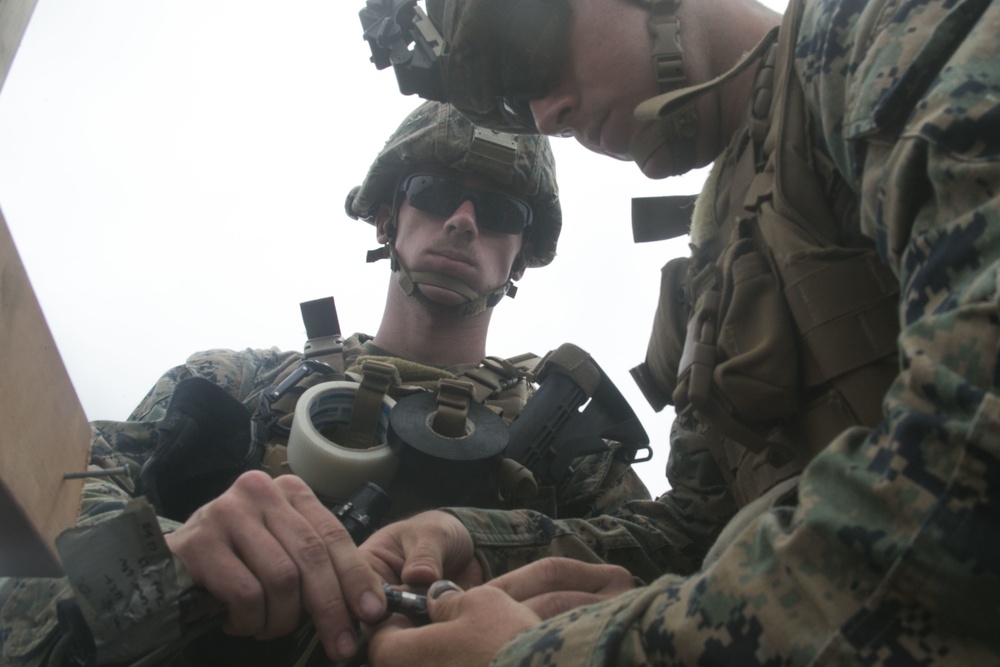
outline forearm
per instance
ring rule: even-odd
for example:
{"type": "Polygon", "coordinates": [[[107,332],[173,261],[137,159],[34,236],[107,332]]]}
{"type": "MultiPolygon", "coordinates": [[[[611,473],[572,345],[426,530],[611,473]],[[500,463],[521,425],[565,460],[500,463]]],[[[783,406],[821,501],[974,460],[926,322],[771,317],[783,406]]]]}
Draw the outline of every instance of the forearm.
{"type": "Polygon", "coordinates": [[[459,509],[449,510],[462,521],[472,536],[480,563],[490,578],[545,556],[563,556],[591,562],[607,562],[623,566],[642,579],[650,581],[666,573],[686,574],[698,570],[705,554],[721,530],[736,511],[736,505],[709,450],[708,437],[700,424],[679,417],[673,428],[667,475],[672,488],[657,500],[629,500],[616,507],[607,503],[607,514],[585,519],[554,519],[528,511],[505,512],[459,509]]]}
{"type": "Polygon", "coordinates": [[[482,510],[459,508],[447,510],[460,520],[472,536],[478,558],[488,579],[544,557],[561,556],[589,562],[606,562],[622,566],[640,578],[650,581],[667,572],[688,573],[696,570],[717,531],[712,527],[702,536],[701,523],[687,513],[683,503],[678,503],[678,494],[669,493],[655,501],[635,501],[627,503],[614,514],[591,518],[554,520],[540,513],[525,510],[517,511],[482,510]]]}
{"type": "MultiPolygon", "coordinates": [[[[60,601],[73,597],[73,591],[66,578],[7,578],[0,580],[0,652],[3,665],[23,666],[48,664],[48,657],[62,637],[65,630],[58,625],[57,606],[60,601]]],[[[119,486],[108,480],[94,478],[85,485],[78,526],[94,525],[120,515],[131,496],[119,486]]],[[[175,529],[176,523],[161,518],[160,526],[163,531],[175,529]]]]}

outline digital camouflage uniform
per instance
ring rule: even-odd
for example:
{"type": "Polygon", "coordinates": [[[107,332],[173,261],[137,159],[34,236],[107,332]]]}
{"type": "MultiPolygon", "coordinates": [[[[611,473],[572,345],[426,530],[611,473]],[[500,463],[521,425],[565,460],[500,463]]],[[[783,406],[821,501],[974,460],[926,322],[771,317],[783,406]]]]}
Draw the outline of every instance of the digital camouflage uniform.
{"type": "MultiPolygon", "coordinates": [[[[177,384],[186,378],[201,377],[217,384],[251,411],[255,411],[260,392],[276,384],[279,377],[300,365],[303,357],[299,352],[283,352],[274,348],[266,350],[210,350],[192,355],[185,363],[165,373],[125,422],[94,421],[91,467],[107,468],[126,466],[130,473],[107,480],[90,479],[85,486],[80,524],[89,523],[119,513],[135,493],[138,471],[156,447],[157,431],[177,384]]],[[[44,664],[43,656],[56,638],[55,600],[71,594],[65,579],[0,579],[0,641],[4,665],[44,664]]],[[[543,510],[584,516],[597,514],[633,498],[648,498],[648,492],[630,466],[609,455],[591,455],[577,465],[571,478],[557,489],[543,488],[534,502],[543,510]]],[[[398,397],[416,387],[433,387],[439,379],[459,377],[468,367],[442,369],[395,359],[373,345],[369,336],[357,334],[345,340],[344,360],[348,373],[360,371],[362,362],[371,358],[395,362],[403,384],[389,391],[398,397]]],[[[494,396],[501,402],[512,396],[521,404],[532,392],[525,381],[494,396]]],[[[308,378],[312,384],[338,378],[315,375],[308,378]]],[[[178,523],[161,519],[164,530],[177,527],[178,523]]]]}
{"type": "MultiPolygon", "coordinates": [[[[512,639],[494,659],[497,665],[666,664],[719,665],[989,665],[1000,664],[1000,526],[1000,397],[998,383],[1000,227],[1000,56],[1000,3],[986,0],[871,1],[811,0],[793,3],[781,29],[794,62],[793,85],[801,86],[817,144],[826,147],[833,165],[857,195],[861,230],[899,279],[900,373],[885,396],[883,421],[874,429],[854,428],[842,433],[812,460],[799,481],[797,502],[774,508],[750,524],[718,558],[690,577],[667,575],[617,598],[560,615],[512,639]]],[[[481,558],[498,574],[509,564],[560,549],[560,536],[581,550],[597,540],[561,529],[566,524],[456,511],[473,534],[481,558]],[[499,546],[509,533],[530,535],[509,555],[499,546]]]]}

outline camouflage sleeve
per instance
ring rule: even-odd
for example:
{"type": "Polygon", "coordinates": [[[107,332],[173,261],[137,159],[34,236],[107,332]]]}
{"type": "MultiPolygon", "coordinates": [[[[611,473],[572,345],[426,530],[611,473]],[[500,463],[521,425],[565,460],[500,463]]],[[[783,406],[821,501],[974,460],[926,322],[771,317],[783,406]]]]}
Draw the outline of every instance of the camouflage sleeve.
{"type": "Polygon", "coordinates": [[[705,432],[684,420],[676,420],[671,437],[671,451],[667,472],[672,488],[655,501],[644,498],[628,498],[604,505],[604,515],[556,520],[541,513],[522,510],[511,512],[449,509],[469,529],[477,549],[477,556],[489,578],[546,556],[566,556],[590,562],[605,561],[623,566],[642,579],[650,581],[665,573],[691,573],[699,567],[706,552],[737,507],[709,451],[705,432]]]}
{"type": "Polygon", "coordinates": [[[995,625],[1000,597],[1000,373],[1000,271],[1000,142],[1000,3],[983,0],[849,3],[838,0],[808,2],[796,54],[800,73],[831,154],[859,190],[865,228],[900,278],[901,373],[884,400],[884,421],[871,432],[856,428],[842,434],[814,459],[800,479],[798,506],[772,509],[747,527],[719,559],[691,578],[668,577],[613,600],[559,616],[511,640],[494,660],[497,665],[656,664],[855,664],[1000,665],[1000,640],[995,625]]]}
{"type": "Polygon", "coordinates": [[[203,351],[192,354],[183,365],[175,367],[164,374],[130,415],[127,421],[154,421],[163,417],[177,384],[184,379],[191,377],[202,377],[221,387],[252,411],[256,407],[255,400],[260,391],[270,386],[278,375],[289,365],[302,359],[300,353],[270,349],[247,349],[240,351],[217,349],[203,351]]]}
{"type": "MultiPolygon", "coordinates": [[[[60,636],[57,625],[56,603],[73,595],[65,578],[0,578],[0,664],[14,666],[48,664],[49,656],[60,636]]],[[[93,431],[90,470],[124,467],[129,472],[109,478],[91,478],[84,484],[81,510],[77,525],[91,525],[119,514],[133,497],[135,489],[134,480],[138,473],[139,463],[155,444],[155,424],[135,422],[94,422],[93,431]]],[[[175,529],[178,524],[162,518],[159,522],[164,531],[175,529]]]]}
{"type": "MultiPolygon", "coordinates": [[[[271,349],[236,352],[228,350],[214,350],[193,354],[185,364],[165,372],[126,421],[92,421],[91,469],[124,467],[128,472],[109,478],[92,478],[85,483],[79,525],[95,523],[120,513],[135,493],[139,471],[154,449],[157,441],[157,421],[163,417],[177,383],[188,377],[200,376],[209,378],[242,400],[254,390],[268,385],[272,375],[299,355],[271,349]]],[[[0,662],[4,665],[43,665],[58,638],[55,608],[57,601],[72,594],[65,579],[0,578],[0,662]]],[[[166,529],[173,529],[177,524],[161,518],[161,525],[166,529]]]]}
{"type": "Polygon", "coordinates": [[[572,474],[568,480],[554,489],[555,511],[550,513],[561,518],[566,517],[587,518],[607,513],[632,500],[649,500],[649,492],[629,463],[619,460],[615,454],[618,448],[617,443],[612,443],[612,450],[604,454],[591,454],[574,461],[572,474]]]}

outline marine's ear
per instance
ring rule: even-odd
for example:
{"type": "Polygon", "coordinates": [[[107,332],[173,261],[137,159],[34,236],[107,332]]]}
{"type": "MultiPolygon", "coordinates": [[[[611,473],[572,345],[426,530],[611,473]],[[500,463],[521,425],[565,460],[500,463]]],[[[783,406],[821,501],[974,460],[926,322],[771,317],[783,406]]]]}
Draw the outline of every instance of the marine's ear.
{"type": "Polygon", "coordinates": [[[380,244],[386,244],[390,242],[394,233],[395,224],[392,224],[392,210],[389,205],[384,203],[379,205],[376,215],[375,221],[377,240],[380,244]]]}

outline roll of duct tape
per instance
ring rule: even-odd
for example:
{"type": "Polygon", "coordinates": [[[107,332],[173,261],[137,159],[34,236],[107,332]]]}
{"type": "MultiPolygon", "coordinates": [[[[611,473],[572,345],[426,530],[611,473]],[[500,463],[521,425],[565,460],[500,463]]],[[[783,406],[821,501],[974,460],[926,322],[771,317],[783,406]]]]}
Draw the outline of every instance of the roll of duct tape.
{"type": "Polygon", "coordinates": [[[343,502],[365,482],[372,482],[384,488],[389,487],[400,462],[388,444],[389,416],[396,402],[387,395],[383,400],[372,447],[365,449],[344,447],[327,436],[334,435],[338,428],[346,429],[349,423],[359,384],[351,382],[338,381],[319,384],[307,390],[297,402],[288,442],[288,461],[291,471],[303,479],[317,495],[334,502],[343,502]]]}

